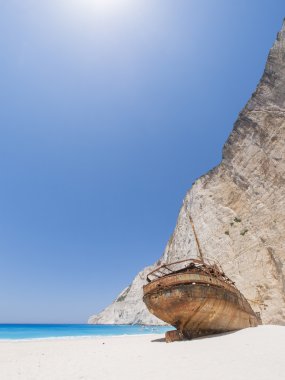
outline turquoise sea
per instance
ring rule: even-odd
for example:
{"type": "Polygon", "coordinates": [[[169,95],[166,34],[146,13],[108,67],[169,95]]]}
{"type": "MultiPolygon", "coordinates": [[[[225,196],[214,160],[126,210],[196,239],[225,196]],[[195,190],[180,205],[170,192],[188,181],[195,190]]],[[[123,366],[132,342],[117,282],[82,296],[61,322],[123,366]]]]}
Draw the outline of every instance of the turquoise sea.
{"type": "Polygon", "coordinates": [[[111,336],[128,335],[165,333],[167,331],[172,328],[165,326],[153,326],[131,325],[97,325],[75,324],[0,324],[0,339],[19,340],[47,338],[73,337],[104,336],[111,336]]]}

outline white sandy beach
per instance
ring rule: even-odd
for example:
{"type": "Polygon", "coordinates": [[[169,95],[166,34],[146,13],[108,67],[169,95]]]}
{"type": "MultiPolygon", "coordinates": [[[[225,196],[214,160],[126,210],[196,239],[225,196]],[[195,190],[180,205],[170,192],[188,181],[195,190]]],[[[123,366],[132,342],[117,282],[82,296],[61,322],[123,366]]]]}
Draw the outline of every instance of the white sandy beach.
{"type": "Polygon", "coordinates": [[[161,341],[162,335],[127,336],[115,337],[57,339],[30,341],[0,341],[0,380],[6,380],[80,380],[129,380],[151,379],[159,380],[166,379],[219,380],[223,379],[234,380],[280,380],[285,378],[285,327],[277,326],[260,326],[262,327],[248,329],[233,333],[209,338],[167,344],[161,341]]]}

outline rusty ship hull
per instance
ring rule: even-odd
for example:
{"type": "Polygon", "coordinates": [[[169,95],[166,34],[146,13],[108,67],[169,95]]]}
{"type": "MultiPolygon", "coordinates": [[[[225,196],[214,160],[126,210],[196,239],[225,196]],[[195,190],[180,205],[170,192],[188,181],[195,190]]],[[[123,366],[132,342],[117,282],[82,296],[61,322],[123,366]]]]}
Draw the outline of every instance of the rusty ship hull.
{"type": "Polygon", "coordinates": [[[200,266],[195,264],[193,268],[167,274],[157,278],[145,285],[143,289],[144,294],[143,299],[149,311],[160,319],[175,327],[184,338],[193,338],[201,336],[226,332],[257,326],[261,322],[252,309],[249,303],[229,279],[222,275],[220,271],[211,270],[211,266],[200,266]]]}

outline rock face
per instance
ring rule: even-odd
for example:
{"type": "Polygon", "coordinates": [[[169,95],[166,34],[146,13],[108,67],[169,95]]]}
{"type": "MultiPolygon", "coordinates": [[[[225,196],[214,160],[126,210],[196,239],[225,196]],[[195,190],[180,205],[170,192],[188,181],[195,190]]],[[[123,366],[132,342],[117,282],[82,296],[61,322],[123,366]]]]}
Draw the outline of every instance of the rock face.
{"type": "Polygon", "coordinates": [[[161,259],[153,266],[147,268],[138,274],[131,285],[121,293],[114,303],[99,314],[91,317],[88,323],[131,323],[164,324],[148,312],[142,301],[142,287],[145,282],[147,273],[159,263],[180,260],[198,254],[189,218],[190,213],[194,221],[204,255],[218,259],[225,272],[236,284],[239,289],[250,302],[254,310],[260,312],[264,323],[285,324],[285,21],[270,52],[263,76],[255,92],[240,114],[231,134],[224,147],[222,163],[196,181],[185,197],[174,232],[161,259]]]}

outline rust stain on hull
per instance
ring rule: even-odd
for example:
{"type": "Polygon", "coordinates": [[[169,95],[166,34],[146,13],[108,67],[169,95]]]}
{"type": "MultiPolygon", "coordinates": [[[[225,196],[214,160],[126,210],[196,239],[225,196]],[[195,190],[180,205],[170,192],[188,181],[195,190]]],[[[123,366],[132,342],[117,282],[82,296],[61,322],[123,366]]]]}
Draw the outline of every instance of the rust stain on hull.
{"type": "MultiPolygon", "coordinates": [[[[178,334],[174,334],[166,335],[169,341],[178,340],[179,337],[190,338],[242,329],[248,327],[255,327],[261,322],[243,295],[238,291],[233,282],[226,277],[222,271],[216,266],[206,265],[204,261],[194,260],[194,263],[181,270],[175,271],[159,276],[155,275],[156,271],[151,273],[156,278],[143,287],[144,294],[143,299],[150,312],[162,320],[173,326],[178,330],[178,334]]],[[[163,266],[158,269],[162,273],[163,266]]],[[[168,264],[168,267],[174,264],[168,264]]]]}

